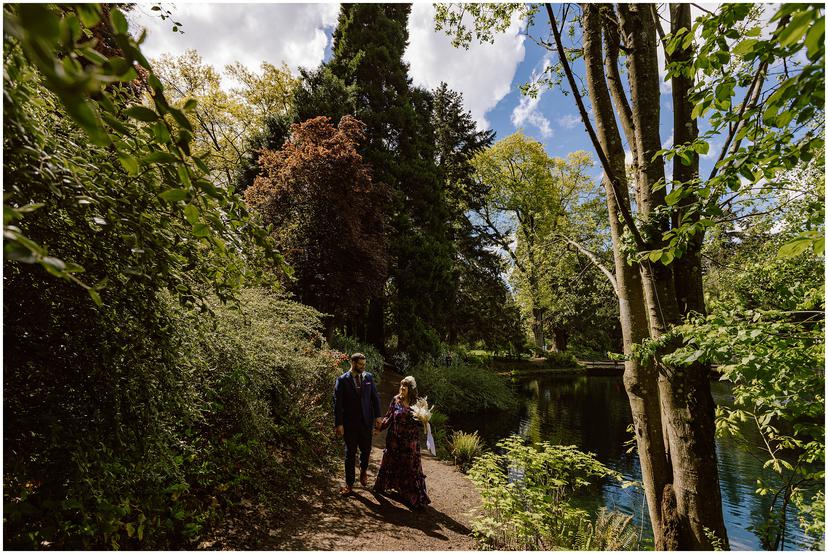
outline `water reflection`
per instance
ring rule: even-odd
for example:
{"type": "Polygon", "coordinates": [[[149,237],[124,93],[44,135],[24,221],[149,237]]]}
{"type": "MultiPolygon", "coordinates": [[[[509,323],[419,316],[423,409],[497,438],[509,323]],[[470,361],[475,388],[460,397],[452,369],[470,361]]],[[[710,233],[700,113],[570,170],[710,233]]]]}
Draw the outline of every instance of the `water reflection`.
{"type": "MultiPolygon", "coordinates": [[[[555,444],[575,444],[582,450],[594,453],[601,462],[622,474],[626,480],[640,482],[641,475],[637,454],[627,454],[624,444],[630,437],[626,430],[632,419],[621,377],[599,377],[548,375],[517,380],[515,385],[524,401],[515,413],[501,413],[452,419],[453,426],[466,431],[477,431],[491,447],[501,438],[516,432],[535,442],[545,440],[555,444]]],[[[770,478],[770,473],[762,468],[762,461],[752,455],[730,438],[717,439],[717,451],[724,516],[732,550],[761,550],[760,538],[748,528],[763,523],[771,498],[754,495],[758,477],[770,478]]],[[[601,486],[600,493],[580,500],[585,508],[594,509],[606,506],[631,515],[644,537],[652,537],[643,492],[639,487],[622,488],[618,483],[608,481],[601,486]]],[[[794,509],[789,508],[785,549],[804,548],[804,536],[800,530],[794,509]]],[[[720,405],[730,405],[732,401],[728,384],[717,382],[712,384],[713,399],[720,405]]]]}

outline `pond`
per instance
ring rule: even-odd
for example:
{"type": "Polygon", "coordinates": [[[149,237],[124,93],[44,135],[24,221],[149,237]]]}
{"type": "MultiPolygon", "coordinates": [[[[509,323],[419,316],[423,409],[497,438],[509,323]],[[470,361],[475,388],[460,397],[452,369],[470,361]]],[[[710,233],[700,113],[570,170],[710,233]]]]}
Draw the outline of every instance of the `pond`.
{"type": "MultiPolygon", "coordinates": [[[[632,419],[621,377],[590,377],[578,375],[553,375],[545,374],[518,378],[516,385],[523,402],[515,413],[496,413],[452,418],[451,423],[454,428],[471,432],[477,430],[489,447],[510,434],[517,433],[535,442],[548,441],[554,444],[575,444],[582,450],[594,453],[599,461],[622,474],[626,480],[642,481],[637,453],[627,453],[625,442],[633,437],[626,430],[632,419]]],[[[748,528],[761,522],[771,499],[754,494],[756,479],[763,475],[762,462],[748,453],[731,438],[717,438],[718,465],[725,521],[732,550],[760,550],[761,546],[758,536],[748,528]]],[[[618,483],[607,480],[601,487],[601,495],[585,502],[594,510],[603,505],[633,516],[633,522],[645,537],[652,537],[643,491],[637,487],[622,488],[618,483]]],[[[795,509],[790,508],[784,549],[802,549],[804,536],[798,525],[795,509]]],[[[732,401],[728,384],[714,381],[712,388],[714,399],[719,405],[729,405],[732,401]]]]}

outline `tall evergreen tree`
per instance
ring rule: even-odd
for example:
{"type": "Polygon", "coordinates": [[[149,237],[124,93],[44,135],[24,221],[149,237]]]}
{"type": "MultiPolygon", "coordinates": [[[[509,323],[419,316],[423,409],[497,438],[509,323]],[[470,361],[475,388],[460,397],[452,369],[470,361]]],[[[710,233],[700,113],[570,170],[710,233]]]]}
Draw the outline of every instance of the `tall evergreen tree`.
{"type": "MultiPolygon", "coordinates": [[[[353,87],[356,117],[365,122],[368,140],[362,155],[373,169],[374,180],[388,184],[392,193],[387,220],[392,264],[390,270],[392,289],[389,306],[400,349],[417,356],[435,353],[449,323],[446,308],[454,303],[454,288],[451,276],[452,244],[446,223],[448,215],[439,172],[436,165],[434,130],[431,120],[433,99],[428,92],[412,88],[408,74],[408,67],[402,58],[408,41],[407,22],[411,6],[399,4],[342,4],[329,70],[348,87],[353,87]]],[[[378,298],[371,302],[367,338],[380,347],[385,341],[383,298],[378,298]]]]}

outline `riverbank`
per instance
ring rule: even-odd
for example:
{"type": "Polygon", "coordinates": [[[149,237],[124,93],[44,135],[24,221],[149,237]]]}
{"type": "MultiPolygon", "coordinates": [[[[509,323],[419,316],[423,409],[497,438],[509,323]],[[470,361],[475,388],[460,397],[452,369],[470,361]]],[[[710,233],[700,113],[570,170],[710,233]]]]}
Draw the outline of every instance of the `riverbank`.
{"type": "Polygon", "coordinates": [[[546,358],[531,358],[518,360],[493,360],[491,365],[500,375],[511,376],[540,373],[545,374],[575,375],[606,376],[623,375],[624,369],[623,362],[607,360],[596,361],[586,360],[577,360],[577,366],[565,367],[557,367],[549,363],[546,358]]]}
{"type": "MultiPolygon", "coordinates": [[[[364,489],[357,483],[352,497],[342,497],[337,493],[344,480],[344,468],[339,463],[335,474],[317,478],[308,483],[309,489],[298,498],[291,511],[266,518],[266,507],[247,505],[248,520],[242,514],[235,523],[199,545],[201,549],[309,550],[474,550],[474,544],[470,534],[470,510],[480,506],[480,498],[472,482],[454,466],[431,455],[423,448],[421,454],[428,492],[433,503],[421,512],[411,511],[395,498],[373,494],[370,488],[364,489]],[[232,538],[234,534],[251,531],[255,526],[257,533],[243,544],[232,538]]],[[[384,410],[396,392],[401,375],[386,370],[379,389],[384,410]]],[[[385,443],[385,431],[374,437],[369,469],[369,486],[374,481],[385,443]]]]}

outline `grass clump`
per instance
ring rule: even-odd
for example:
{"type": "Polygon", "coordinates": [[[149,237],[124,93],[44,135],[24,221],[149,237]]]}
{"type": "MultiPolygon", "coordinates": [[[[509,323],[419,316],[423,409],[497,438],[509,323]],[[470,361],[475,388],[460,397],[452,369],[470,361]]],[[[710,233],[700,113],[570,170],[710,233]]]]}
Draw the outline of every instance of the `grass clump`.
{"type": "Polygon", "coordinates": [[[462,472],[466,473],[471,466],[473,462],[483,451],[483,444],[477,432],[471,433],[460,431],[455,431],[448,445],[451,455],[454,459],[454,463],[459,467],[462,472]]]}

